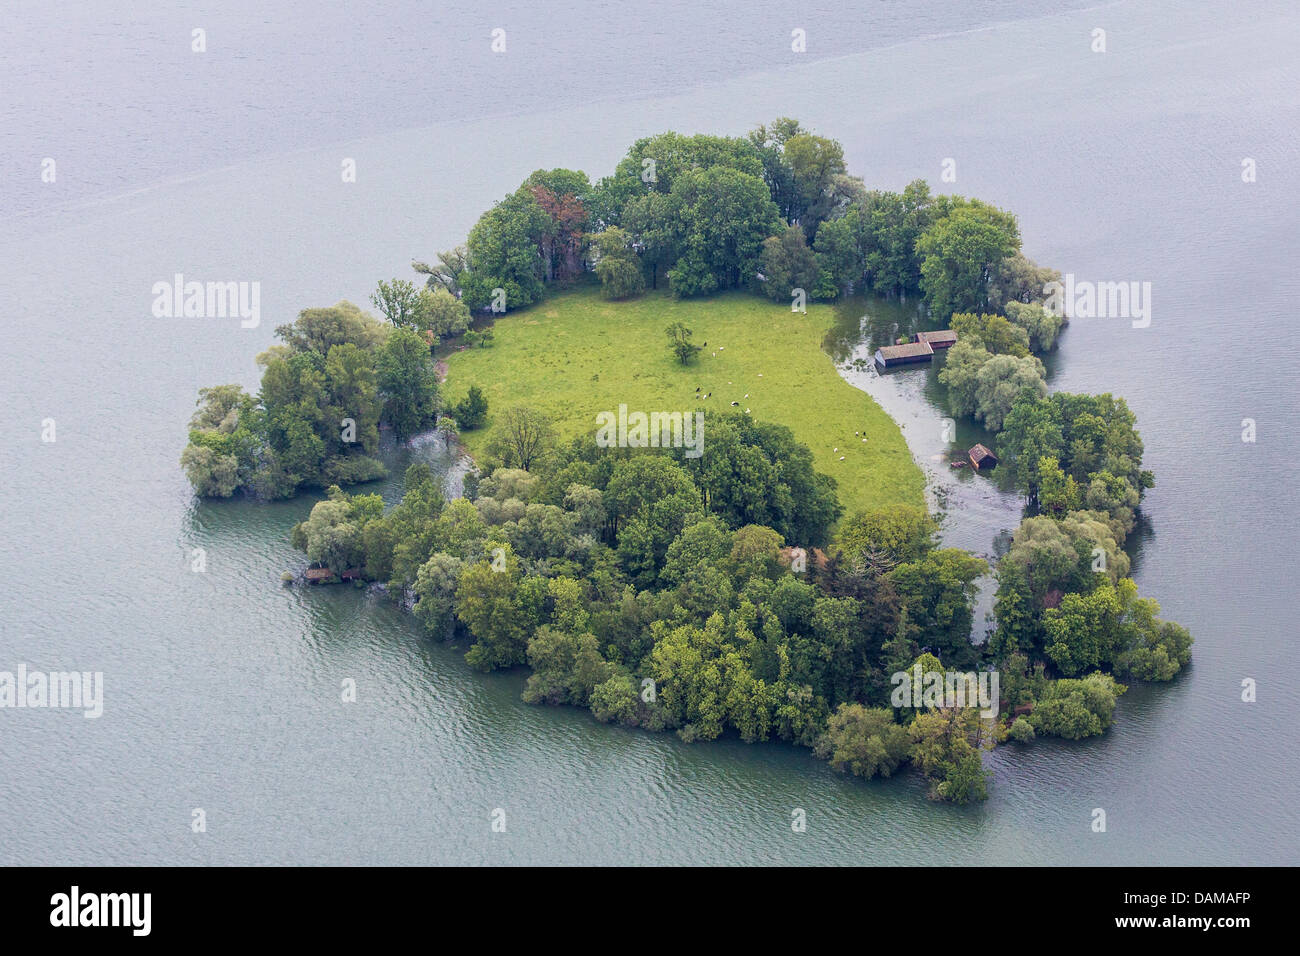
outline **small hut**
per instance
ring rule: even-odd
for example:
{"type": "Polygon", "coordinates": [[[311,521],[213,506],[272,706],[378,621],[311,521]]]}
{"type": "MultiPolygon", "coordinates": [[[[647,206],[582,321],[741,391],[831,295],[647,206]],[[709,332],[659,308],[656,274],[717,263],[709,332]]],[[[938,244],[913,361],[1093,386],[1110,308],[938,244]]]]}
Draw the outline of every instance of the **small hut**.
{"type": "Polygon", "coordinates": [[[306,579],[309,584],[321,584],[330,582],[335,578],[334,573],[328,568],[308,568],[305,575],[306,579]]]}
{"type": "Polygon", "coordinates": [[[948,329],[915,333],[914,340],[918,342],[923,342],[929,345],[934,349],[945,349],[951,347],[957,340],[957,332],[948,329]]]}
{"type": "Polygon", "coordinates": [[[883,370],[901,365],[927,362],[931,361],[934,353],[933,349],[927,342],[915,342],[905,344],[881,347],[875,354],[875,361],[883,370]]]}
{"type": "Polygon", "coordinates": [[[998,460],[991,450],[982,444],[977,444],[968,451],[969,459],[973,467],[977,470],[984,468],[993,468],[998,464],[998,460]]]}

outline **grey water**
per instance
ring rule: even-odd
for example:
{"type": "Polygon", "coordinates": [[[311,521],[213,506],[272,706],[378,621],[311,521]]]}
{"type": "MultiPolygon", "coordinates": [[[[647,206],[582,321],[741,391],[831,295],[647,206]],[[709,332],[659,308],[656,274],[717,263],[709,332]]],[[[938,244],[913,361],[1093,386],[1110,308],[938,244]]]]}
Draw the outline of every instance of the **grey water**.
{"type": "MultiPolygon", "coordinates": [[[[702,12],[697,5],[356,4],[198,7],[14,3],[0,40],[0,352],[3,356],[0,518],[0,669],[102,671],[104,716],[54,709],[0,709],[0,863],[380,863],[1207,864],[1300,862],[1294,592],[1300,551],[1295,485],[1296,238],[1300,12],[1290,2],[826,2],[794,9],[773,1],[702,12]],[[1156,479],[1134,547],[1137,582],[1196,637],[1193,666],[1173,684],[1131,688],[1105,738],[993,751],[991,800],[963,809],[931,803],[914,776],[863,784],[786,745],[702,744],[603,726],[582,711],[524,706],[521,673],[475,674],[458,647],[430,643],[402,609],[362,590],[283,587],[281,572],[302,566],[287,537],[313,498],[269,505],[195,501],[177,463],[198,387],[234,381],[256,387],[254,357],[303,306],[364,300],[376,282],[461,241],[478,214],[537,167],[568,166],[604,175],[635,138],[665,129],[736,133],[785,114],[843,142],[852,173],[895,189],[917,177],[1016,211],[1030,257],[1090,281],[1150,281],[1153,307],[1148,329],[1118,318],[1073,321],[1051,363],[1053,389],[1120,393],[1136,411],[1156,479]],[[180,272],[195,280],[260,281],[262,320],[153,318],[151,286],[180,272]],[[491,30],[506,29],[507,52],[491,53],[491,30]],[[208,52],[191,52],[191,29],[203,27],[208,52]],[[1090,830],[1095,807],[1107,810],[1107,833],[1090,830]],[[793,29],[806,30],[808,53],[791,51],[793,29]],[[1240,700],[1246,678],[1259,682],[1257,703],[1240,700]],[[939,182],[944,159],[955,159],[956,183],[939,182]],[[807,811],[806,833],[790,828],[794,808],[807,811]],[[491,831],[493,810],[506,812],[506,833],[491,831]],[[357,182],[341,181],[343,160],[355,161],[357,182]],[[340,699],[344,680],[356,681],[356,703],[340,699]],[[1242,441],[1243,419],[1256,422],[1257,441],[1242,441]]],[[[951,472],[927,450],[943,405],[930,369],[861,383],[904,427],[943,507],[945,540],[984,554],[1016,523],[1016,497],[994,480],[951,472]]],[[[436,442],[391,451],[390,497],[403,464],[417,458],[452,476],[457,456],[436,442]]],[[[869,322],[857,340],[827,348],[844,365],[868,348],[869,322]]]]}

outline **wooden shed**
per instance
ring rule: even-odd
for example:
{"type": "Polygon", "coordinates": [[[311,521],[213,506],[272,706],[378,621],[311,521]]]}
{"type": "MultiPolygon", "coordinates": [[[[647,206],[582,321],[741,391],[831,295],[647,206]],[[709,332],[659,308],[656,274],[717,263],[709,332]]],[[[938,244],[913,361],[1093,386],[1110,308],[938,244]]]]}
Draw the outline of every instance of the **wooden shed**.
{"type": "Polygon", "coordinates": [[[309,584],[318,584],[327,583],[334,580],[335,576],[333,572],[328,568],[308,568],[305,575],[306,579],[309,584]]]}
{"type": "Polygon", "coordinates": [[[878,349],[875,355],[875,363],[882,368],[889,368],[901,365],[928,362],[932,359],[934,352],[933,348],[927,342],[913,342],[900,345],[886,346],[878,349]]]}
{"type": "Polygon", "coordinates": [[[957,342],[957,333],[949,329],[915,333],[914,342],[923,342],[929,345],[934,349],[947,349],[957,342]]]}
{"type": "Polygon", "coordinates": [[[991,450],[982,444],[977,444],[970,449],[968,453],[971,463],[976,470],[983,468],[993,468],[998,464],[998,460],[991,450]]]}

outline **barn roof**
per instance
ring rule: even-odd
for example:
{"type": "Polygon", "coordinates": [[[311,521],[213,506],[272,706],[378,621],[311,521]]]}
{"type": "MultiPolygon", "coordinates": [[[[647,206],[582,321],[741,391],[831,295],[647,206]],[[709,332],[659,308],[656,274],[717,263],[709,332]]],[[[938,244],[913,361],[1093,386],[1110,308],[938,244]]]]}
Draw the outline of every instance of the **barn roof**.
{"type": "Polygon", "coordinates": [[[877,354],[885,360],[933,355],[933,348],[926,342],[914,342],[900,345],[886,346],[879,349],[877,354]]]}
{"type": "Polygon", "coordinates": [[[949,329],[918,332],[915,337],[917,342],[923,342],[933,344],[951,344],[957,341],[957,333],[949,329]]]}

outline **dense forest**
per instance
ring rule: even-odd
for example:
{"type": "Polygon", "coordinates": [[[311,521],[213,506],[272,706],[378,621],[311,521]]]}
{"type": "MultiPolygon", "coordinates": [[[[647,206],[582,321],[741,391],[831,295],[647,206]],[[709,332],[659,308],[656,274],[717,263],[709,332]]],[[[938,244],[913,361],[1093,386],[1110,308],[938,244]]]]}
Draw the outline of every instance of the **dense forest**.
{"type": "Polygon", "coordinates": [[[867,778],[916,767],[936,798],[961,803],[988,795],[981,752],[1001,742],[1051,735],[1075,739],[1106,731],[1125,681],[1172,679],[1190,660],[1191,637],[1136,592],[1123,546],[1154,476],[1142,469],[1143,446],[1132,411],[1112,395],[1048,394],[1040,355],[1053,348],[1065,320],[1043,306],[1044,284],[1058,276],[1023,257],[1016,217],[978,200],[934,194],[919,180],[898,193],[869,189],[847,173],[841,145],[784,118],[739,138],[665,133],[637,141],[611,175],[596,182],[573,170],[538,171],[480,218],[463,246],[414,267],[426,282],[383,281],[372,299],[380,320],[349,304],[305,310],[258,360],[264,375],[256,398],[231,385],[203,390],[182,461],[199,495],[285,497],[308,487],[328,490],[292,535],[315,568],[380,586],[407,603],[432,636],[468,642],[467,660],[478,669],[529,667],[525,701],[586,707],[600,720],[676,732],[684,739],[786,740],[810,747],[838,768],[867,778]],[[560,443],[545,416],[524,406],[489,410],[480,393],[444,408],[432,354],[449,337],[490,346],[490,330],[471,330],[472,313],[527,308],[561,285],[597,280],[612,301],[664,287],[683,298],[742,288],[778,301],[829,299],[859,291],[922,297],[933,319],[959,332],[940,374],[955,415],[972,416],[998,435],[1000,457],[1026,499],[1026,516],[997,567],[996,623],[983,641],[972,641],[976,580],[990,570],[983,559],[938,544],[933,518],[907,506],[845,516],[832,479],[815,471],[812,454],[789,429],[740,414],[710,415],[706,454],[691,459],[675,449],[600,448],[590,437],[560,443]],[[382,474],[376,454],[381,427],[402,438],[437,424],[449,434],[491,421],[495,439],[458,499],[447,501],[430,468],[410,466],[400,502],[386,512],[382,497],[342,489],[382,474]],[[929,697],[897,705],[898,674],[998,673],[1001,693],[991,716],[929,697]]]}

